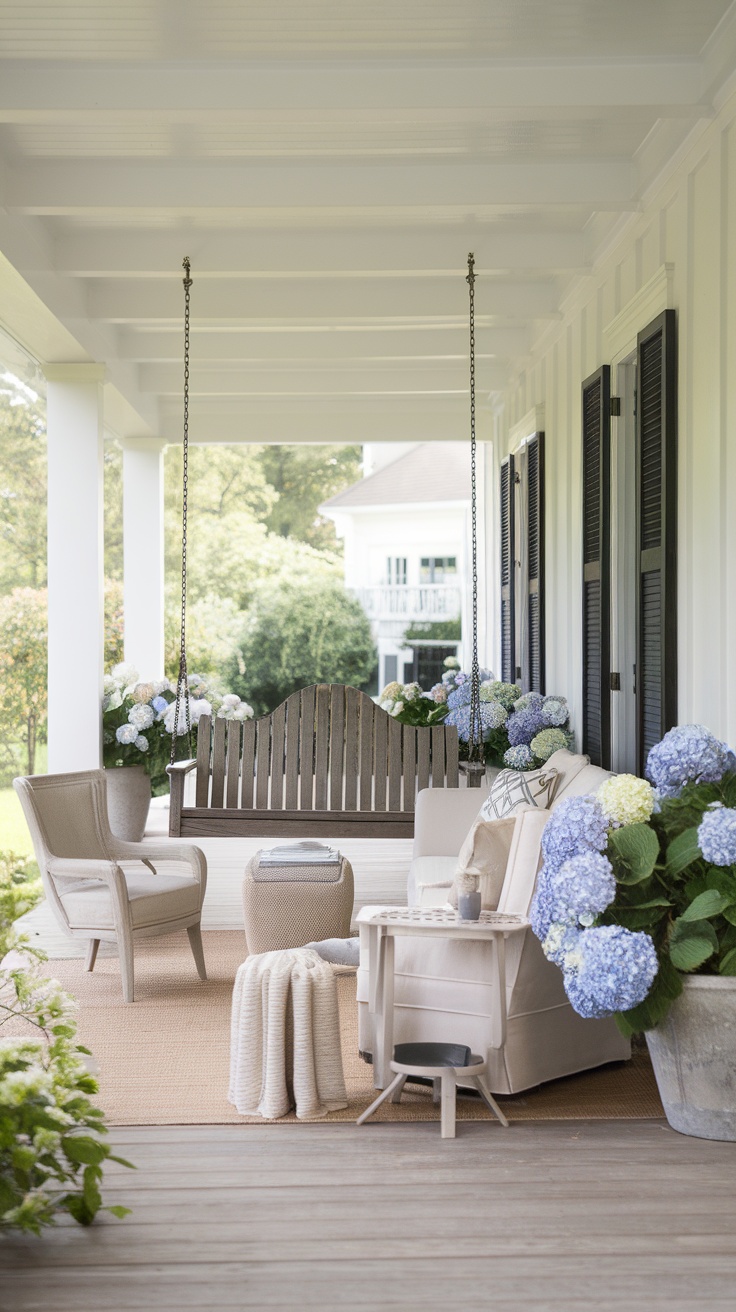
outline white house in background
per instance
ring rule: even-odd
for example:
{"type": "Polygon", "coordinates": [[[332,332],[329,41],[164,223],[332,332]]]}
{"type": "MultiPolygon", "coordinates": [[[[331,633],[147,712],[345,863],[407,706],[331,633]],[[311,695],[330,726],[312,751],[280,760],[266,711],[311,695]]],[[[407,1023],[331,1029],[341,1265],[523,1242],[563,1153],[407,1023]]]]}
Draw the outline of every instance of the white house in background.
{"type": "Polygon", "coordinates": [[[364,478],[321,505],[320,512],[334,521],[338,536],[344,540],[345,585],[357,596],[371,622],[379,653],[379,687],[396,678],[402,681],[418,679],[426,689],[440,677],[444,657],[453,654],[464,660],[463,645],[469,632],[470,596],[470,455],[468,442],[432,442],[420,444],[371,443],[364,446],[364,478]],[[448,636],[447,625],[455,621],[457,634],[448,636]]]}

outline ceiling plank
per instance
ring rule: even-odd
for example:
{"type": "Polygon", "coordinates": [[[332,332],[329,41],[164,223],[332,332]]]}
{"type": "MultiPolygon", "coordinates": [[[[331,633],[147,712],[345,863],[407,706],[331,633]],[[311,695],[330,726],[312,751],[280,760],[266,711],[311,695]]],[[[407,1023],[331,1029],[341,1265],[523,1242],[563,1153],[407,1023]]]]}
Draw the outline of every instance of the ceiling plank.
{"type": "Polygon", "coordinates": [[[25,162],[17,164],[5,179],[1,201],[9,209],[28,214],[99,214],[138,208],[191,213],[218,208],[288,208],[291,213],[305,207],[316,207],[327,215],[334,208],[370,210],[374,207],[454,206],[464,215],[476,205],[584,205],[593,209],[636,210],[636,172],[630,159],[531,159],[491,163],[482,159],[466,162],[380,164],[264,163],[244,165],[239,161],[100,161],[25,162]]]}
{"type": "Polygon", "coordinates": [[[75,110],[93,119],[99,105],[110,111],[160,111],[177,107],[191,116],[206,111],[283,109],[322,110],[428,108],[432,110],[513,107],[526,112],[549,105],[598,107],[638,106],[659,108],[700,103],[705,74],[701,59],[501,60],[341,60],[332,64],[261,60],[251,63],[240,61],[212,63],[119,61],[113,64],[47,60],[0,60],[0,121],[23,122],[24,114],[75,110]]]}
{"type": "MultiPolygon", "coordinates": [[[[399,319],[407,323],[424,318],[467,317],[467,290],[460,275],[454,283],[438,278],[410,279],[275,280],[250,282],[245,286],[236,282],[205,280],[192,290],[192,319],[199,323],[294,321],[308,323],[399,319]]],[[[145,280],[93,280],[88,284],[87,307],[92,318],[111,323],[180,323],[183,310],[183,295],[180,283],[145,280]]],[[[482,326],[484,315],[511,320],[557,317],[558,290],[553,280],[494,279],[479,281],[476,292],[476,311],[482,326]]]]}
{"type": "MultiPolygon", "coordinates": [[[[223,327],[204,330],[196,322],[192,327],[191,352],[194,363],[241,362],[281,364],[300,361],[330,363],[335,361],[382,363],[387,360],[404,360],[410,363],[427,358],[440,362],[446,358],[465,358],[467,353],[467,323],[453,325],[392,325],[363,328],[342,327],[339,331],[314,329],[252,330],[228,330],[223,327]]],[[[142,363],[181,361],[183,348],[182,328],[151,331],[123,328],[118,336],[118,352],[121,358],[142,363]]],[[[476,357],[525,357],[529,351],[529,333],[526,327],[507,325],[502,327],[480,327],[476,329],[476,357]]]]}
{"type": "Polygon", "coordinates": [[[182,229],[163,233],[154,229],[139,231],[84,230],[61,233],[54,242],[54,264],[58,272],[72,277],[180,277],[182,256],[189,254],[196,279],[211,277],[261,278],[296,274],[405,276],[410,273],[458,278],[469,248],[475,252],[477,274],[506,270],[581,270],[588,266],[583,232],[546,230],[520,231],[498,225],[467,223],[433,230],[376,230],[365,227],[348,231],[289,230],[287,241],[283,233],[209,228],[205,230],[182,229]]]}

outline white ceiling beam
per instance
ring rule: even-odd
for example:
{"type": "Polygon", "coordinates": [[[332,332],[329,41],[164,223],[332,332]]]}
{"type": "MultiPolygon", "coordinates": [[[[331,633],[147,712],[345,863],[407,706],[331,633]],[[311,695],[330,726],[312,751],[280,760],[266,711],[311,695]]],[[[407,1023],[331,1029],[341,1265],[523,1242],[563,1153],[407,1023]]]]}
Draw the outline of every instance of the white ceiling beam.
{"type": "MultiPolygon", "coordinates": [[[[300,362],[329,364],[335,362],[379,364],[391,360],[412,362],[429,358],[441,363],[445,359],[467,358],[467,324],[463,322],[449,327],[433,325],[420,326],[392,325],[368,329],[342,328],[338,331],[258,330],[249,331],[217,329],[203,331],[194,325],[191,336],[192,360],[198,364],[234,362],[277,365],[300,362]]],[[[118,347],[121,358],[142,363],[181,362],[183,349],[182,329],[151,331],[123,328],[119,334],[118,347]]],[[[526,356],[529,352],[529,335],[526,327],[503,326],[476,328],[476,354],[478,359],[493,357],[509,358],[526,356]]]]}
{"type": "Polygon", "coordinates": [[[57,237],[54,248],[54,265],[59,272],[73,277],[180,277],[181,260],[186,253],[191,257],[195,278],[220,277],[259,278],[311,273],[326,276],[374,274],[404,276],[409,274],[459,277],[468,249],[473,249],[478,273],[505,270],[581,270],[588,265],[583,232],[525,231],[468,222],[457,227],[410,231],[368,229],[325,231],[245,232],[226,229],[184,230],[163,233],[155,229],[130,231],[90,230],[66,232],[57,237]]]}
{"type": "MultiPolygon", "coordinates": [[[[323,322],[356,323],[365,320],[399,320],[410,323],[414,319],[457,317],[464,321],[467,315],[467,289],[460,275],[455,283],[440,279],[370,279],[261,281],[243,284],[221,281],[202,281],[192,290],[192,319],[195,323],[220,325],[229,320],[237,323],[300,322],[311,324],[323,322]]],[[[91,317],[108,322],[178,324],[183,314],[183,291],[175,282],[95,280],[88,284],[87,308],[91,317]]],[[[478,279],[476,286],[476,310],[481,326],[488,317],[516,320],[557,317],[558,292],[553,280],[478,279]]]]}
{"type": "Polygon", "coordinates": [[[0,200],[8,209],[30,214],[84,215],[134,209],[193,213],[221,208],[288,209],[292,212],[304,207],[325,210],[455,206],[464,215],[475,206],[540,205],[584,205],[593,209],[636,210],[635,170],[629,158],[570,159],[564,158],[489,162],[485,160],[433,163],[346,164],[314,162],[244,164],[240,161],[86,161],[20,162],[8,173],[0,200]]]}
{"type": "Polygon", "coordinates": [[[102,105],[108,113],[130,110],[157,112],[178,109],[192,117],[207,111],[326,110],[428,108],[432,110],[518,108],[526,113],[545,106],[617,107],[634,105],[659,108],[696,104],[702,100],[706,72],[700,59],[613,59],[591,60],[415,61],[389,60],[317,62],[219,62],[210,64],[121,62],[107,65],[94,62],[0,60],[0,121],[23,122],[28,114],[77,110],[93,119],[102,105]]]}
{"type": "Polygon", "coordinates": [[[84,286],[60,275],[53,268],[48,234],[40,220],[0,214],[0,318],[7,330],[42,363],[104,361],[107,365],[106,410],[118,432],[126,425],[139,432],[156,423],[157,411],[149,396],[138,394],[135,365],[117,358],[117,329],[89,321],[84,286]]]}
{"type": "MultiPolygon", "coordinates": [[[[459,360],[454,363],[389,364],[337,369],[326,368],[316,362],[314,368],[283,367],[270,369],[233,367],[229,370],[192,366],[190,377],[191,396],[253,397],[323,397],[427,395],[468,392],[468,360],[459,360]]],[[[139,370],[139,387],[144,392],[176,397],[182,393],[182,366],[171,365],[142,365],[139,370]]],[[[476,361],[477,387],[486,392],[501,390],[509,383],[509,368],[499,363],[476,361]]]]}
{"type": "MultiPolygon", "coordinates": [[[[370,398],[357,398],[354,402],[301,399],[267,405],[262,402],[218,404],[210,401],[194,402],[190,414],[190,439],[195,443],[249,442],[254,443],[360,443],[372,441],[469,441],[468,397],[435,397],[429,404],[425,398],[370,398]]],[[[181,409],[163,401],[158,432],[167,441],[177,443],[182,441],[181,409]]],[[[491,411],[478,407],[478,440],[490,440],[492,429],[491,411]]]]}

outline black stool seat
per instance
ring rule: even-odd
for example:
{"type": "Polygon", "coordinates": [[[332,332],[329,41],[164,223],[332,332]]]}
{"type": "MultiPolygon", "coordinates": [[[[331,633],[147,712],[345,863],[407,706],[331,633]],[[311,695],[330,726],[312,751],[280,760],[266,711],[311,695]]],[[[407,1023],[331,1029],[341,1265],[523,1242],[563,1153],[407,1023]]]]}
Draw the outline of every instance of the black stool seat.
{"type": "Polygon", "coordinates": [[[439,1042],[420,1042],[394,1045],[393,1060],[401,1065],[447,1068],[465,1067],[470,1064],[471,1048],[464,1045],[439,1042]]]}

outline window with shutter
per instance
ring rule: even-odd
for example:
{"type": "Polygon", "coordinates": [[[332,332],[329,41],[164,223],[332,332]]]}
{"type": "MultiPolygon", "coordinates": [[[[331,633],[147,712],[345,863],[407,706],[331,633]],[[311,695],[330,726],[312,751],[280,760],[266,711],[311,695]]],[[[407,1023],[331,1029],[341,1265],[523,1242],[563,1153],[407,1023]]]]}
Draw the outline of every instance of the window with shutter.
{"type": "Polygon", "coordinates": [[[514,458],[510,456],[501,466],[500,477],[500,522],[501,538],[500,551],[501,573],[501,679],[512,683],[516,676],[515,611],[515,529],[514,458]]]}
{"type": "Polygon", "coordinates": [[[537,433],[528,441],[527,448],[527,629],[526,678],[530,691],[545,693],[545,626],[544,603],[544,433],[537,433]]]}
{"type": "Polygon", "coordinates": [[[582,384],[583,474],[583,586],[582,609],[583,653],[583,748],[594,764],[608,767],[610,758],[610,368],[605,365],[582,384]]]}
{"type": "Polygon", "coordinates": [[[677,720],[677,435],[676,330],[675,311],[667,310],[638,335],[637,466],[637,754],[639,773],[643,773],[649,750],[677,720]]]}

